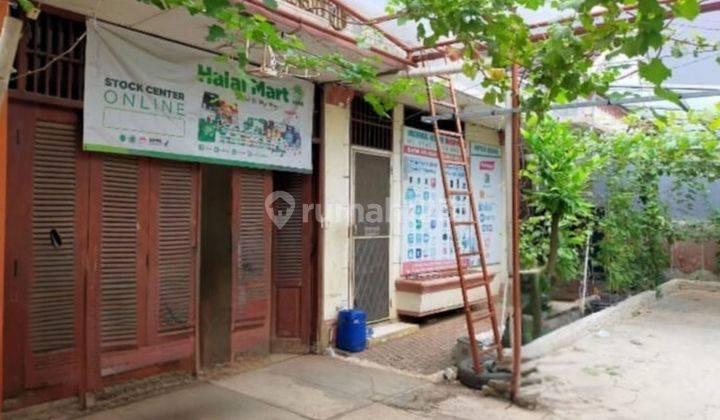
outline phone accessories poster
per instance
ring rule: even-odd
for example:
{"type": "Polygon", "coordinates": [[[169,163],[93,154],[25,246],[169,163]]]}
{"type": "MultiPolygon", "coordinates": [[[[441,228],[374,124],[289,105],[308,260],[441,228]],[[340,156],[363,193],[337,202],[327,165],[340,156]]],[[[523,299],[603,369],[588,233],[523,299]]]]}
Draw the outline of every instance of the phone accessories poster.
{"type": "MultiPolygon", "coordinates": [[[[402,240],[403,246],[401,272],[405,276],[431,271],[455,268],[455,255],[448,217],[440,166],[436,150],[435,138],[433,133],[406,127],[404,131],[403,144],[402,179],[402,240]]],[[[448,182],[450,189],[466,189],[467,184],[462,167],[453,165],[447,167],[448,182]]],[[[469,220],[470,216],[469,198],[465,196],[453,196],[454,204],[455,220],[469,220]]],[[[442,137],[445,155],[453,159],[458,159],[460,151],[458,142],[454,139],[442,137]]],[[[458,227],[458,232],[464,250],[474,249],[474,238],[470,227],[458,227]]],[[[465,262],[474,263],[467,258],[465,262]]]]}
{"type": "MultiPolygon", "coordinates": [[[[406,126],[403,139],[402,182],[402,258],[401,275],[410,277],[424,273],[455,268],[455,253],[450,228],[434,134],[406,126]]],[[[502,172],[500,148],[474,143],[470,145],[471,171],[475,198],[488,264],[499,264],[503,254],[501,236],[502,216],[502,172]]],[[[447,167],[448,185],[451,189],[467,189],[463,167],[451,165],[447,167]]],[[[471,220],[470,204],[467,196],[453,196],[456,221],[471,220]]],[[[463,252],[476,250],[474,227],[457,227],[463,252]]],[[[460,151],[458,142],[450,138],[441,138],[445,155],[453,159],[459,158],[460,151]]],[[[465,258],[464,263],[473,266],[480,264],[478,257],[465,258]]]]}
{"type": "Polygon", "coordinates": [[[504,202],[501,151],[499,147],[497,147],[473,142],[470,147],[471,161],[471,174],[474,192],[486,255],[488,265],[500,264],[504,254],[503,241],[503,234],[504,218],[503,207],[504,202]]]}

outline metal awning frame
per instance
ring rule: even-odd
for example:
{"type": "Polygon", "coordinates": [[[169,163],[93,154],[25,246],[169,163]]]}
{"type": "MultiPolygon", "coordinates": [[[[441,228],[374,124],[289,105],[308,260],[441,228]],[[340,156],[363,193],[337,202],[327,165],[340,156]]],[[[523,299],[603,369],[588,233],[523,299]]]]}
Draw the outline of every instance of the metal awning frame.
{"type": "MultiPolygon", "coordinates": [[[[561,110],[605,106],[620,106],[630,104],[644,103],[668,101],[665,97],[654,95],[645,97],[640,96],[636,96],[617,99],[601,99],[561,104],[550,106],[549,110],[561,110]]],[[[521,107],[516,108],[505,108],[474,112],[466,112],[458,114],[461,119],[497,116],[504,116],[516,113],[521,113],[527,111],[521,107]]],[[[711,97],[720,97],[720,89],[706,89],[688,93],[674,92],[680,101],[687,99],[711,97]]],[[[450,120],[456,117],[452,114],[444,114],[433,117],[429,116],[422,117],[422,121],[429,124],[436,120],[450,120]]]]}

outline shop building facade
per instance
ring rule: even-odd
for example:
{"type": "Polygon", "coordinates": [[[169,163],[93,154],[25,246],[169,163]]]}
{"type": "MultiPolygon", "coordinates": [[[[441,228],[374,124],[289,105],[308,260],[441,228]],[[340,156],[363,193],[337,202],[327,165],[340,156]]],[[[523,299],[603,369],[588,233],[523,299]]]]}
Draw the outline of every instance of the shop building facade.
{"type": "MultiPolygon", "coordinates": [[[[182,161],[171,159],[85,151],[83,140],[85,50],[82,45],[58,59],[45,71],[29,74],[12,82],[7,105],[7,181],[6,244],[4,260],[3,398],[5,410],[74,395],[81,397],[115,383],[172,370],[196,371],[235,359],[239,355],[275,352],[308,353],[314,344],[314,321],[316,224],[303,222],[300,212],[291,217],[279,228],[272,223],[266,199],[278,188],[300,205],[313,202],[318,180],[312,174],[182,161]]],[[[82,36],[86,28],[85,17],[60,9],[45,8],[37,21],[29,21],[17,57],[18,74],[23,74],[59,56],[82,36]]],[[[280,202],[274,210],[284,211],[280,202]]]]}
{"type": "MultiPolygon", "coordinates": [[[[408,275],[407,152],[409,129],[428,134],[428,126],[418,122],[419,110],[399,104],[386,118],[376,115],[358,92],[333,84],[316,83],[310,96],[312,143],[306,146],[311,171],[295,171],[276,165],[238,164],[99,149],[88,140],[85,32],[94,21],[85,21],[93,9],[80,0],[67,9],[44,7],[38,21],[29,21],[16,58],[18,74],[28,74],[12,82],[0,123],[7,162],[3,299],[2,386],[3,408],[7,410],[75,395],[81,400],[108,385],[169,371],[196,372],[247,354],[320,352],[332,344],[337,311],[352,307],[366,310],[372,323],[396,320],[400,315],[423,316],[460,306],[459,284],[450,276],[429,279],[408,275]],[[46,71],[32,72],[52,62],[46,71]]],[[[498,151],[493,157],[496,237],[492,244],[495,294],[502,294],[507,277],[507,204],[508,154],[500,132],[468,121],[465,125],[468,142],[498,151]]],[[[172,44],[207,55],[207,51],[169,40],[177,23],[153,34],[118,24],[115,30],[146,40],[157,52],[172,44]]],[[[413,249],[413,260],[443,260],[413,249]]]]}
{"type": "MultiPolygon", "coordinates": [[[[442,234],[427,239],[427,235],[441,226],[431,227],[429,217],[410,214],[408,191],[409,182],[408,150],[415,148],[408,141],[408,132],[423,136],[424,156],[437,172],[437,158],[433,159],[434,139],[430,125],[421,122],[422,111],[416,108],[417,104],[396,106],[387,118],[378,117],[362,99],[362,94],[337,87],[327,87],[324,108],[323,160],[319,169],[323,180],[321,205],[326,211],[321,222],[322,323],[320,327],[320,346],[327,346],[333,341],[336,318],[339,309],[358,308],[366,310],[370,323],[396,320],[401,316],[416,318],[459,308],[462,304],[458,280],[453,274],[431,276],[424,278],[423,274],[451,270],[455,266],[452,252],[442,257],[428,254],[434,251],[433,243],[442,240],[442,234]],[[420,234],[425,247],[413,247],[414,256],[409,259],[409,238],[408,223],[416,223],[429,221],[428,227],[412,231],[413,238],[420,234]],[[374,209],[380,209],[384,216],[381,222],[373,223],[374,209]]],[[[501,303],[508,279],[508,246],[509,218],[504,214],[509,207],[509,196],[506,192],[509,176],[508,153],[503,131],[468,122],[464,124],[474,170],[486,169],[481,180],[474,180],[486,243],[492,256],[489,267],[493,278],[493,293],[501,303]]],[[[438,171],[432,204],[438,205],[435,223],[442,223],[441,209],[444,199],[438,171]]],[[[485,294],[479,284],[471,289],[471,299],[480,302],[485,294]]],[[[449,232],[445,231],[444,241],[450,246],[449,232]]]]}

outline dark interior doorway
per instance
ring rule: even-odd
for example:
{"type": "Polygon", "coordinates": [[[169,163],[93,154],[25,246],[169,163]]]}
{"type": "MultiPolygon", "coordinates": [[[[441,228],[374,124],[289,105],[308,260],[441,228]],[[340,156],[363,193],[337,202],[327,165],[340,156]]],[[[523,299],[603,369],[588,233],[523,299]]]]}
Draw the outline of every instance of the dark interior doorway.
{"type": "Polygon", "coordinates": [[[232,319],[231,314],[232,285],[231,262],[232,254],[231,235],[232,191],[231,186],[232,172],[230,168],[205,164],[202,171],[201,253],[200,282],[200,351],[202,368],[221,363],[229,362],[231,357],[231,343],[230,336],[232,319]]]}

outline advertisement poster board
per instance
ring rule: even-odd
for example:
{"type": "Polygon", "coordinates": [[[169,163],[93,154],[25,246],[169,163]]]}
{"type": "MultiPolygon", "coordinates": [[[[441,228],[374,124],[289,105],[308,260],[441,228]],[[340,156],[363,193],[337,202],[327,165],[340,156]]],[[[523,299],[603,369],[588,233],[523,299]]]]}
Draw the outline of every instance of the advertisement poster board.
{"type": "MultiPolygon", "coordinates": [[[[424,273],[455,268],[455,258],[440,170],[433,133],[406,127],[403,134],[402,179],[402,254],[401,275],[410,277],[424,273]]],[[[470,160],[475,199],[478,210],[488,264],[500,264],[503,256],[502,231],[504,224],[503,208],[502,165],[500,148],[478,143],[470,143],[470,160]]],[[[450,189],[466,189],[465,177],[461,166],[450,166],[448,170],[450,189]]],[[[455,220],[470,220],[469,199],[462,196],[455,196],[455,220]]],[[[473,227],[457,227],[461,242],[465,251],[476,249],[473,227]]],[[[460,150],[456,139],[442,138],[446,155],[454,159],[459,158],[460,150]]],[[[479,265],[479,258],[465,258],[465,263],[472,266],[479,265]]]]}
{"type": "Polygon", "coordinates": [[[312,117],[314,86],[309,82],[291,78],[282,79],[238,77],[234,63],[222,62],[213,54],[107,24],[88,24],[86,56],[83,146],[84,150],[147,156],[170,159],[305,172],[312,172],[311,153],[312,117]]]}
{"type": "Polygon", "coordinates": [[[476,143],[471,143],[471,174],[476,204],[478,208],[478,212],[488,264],[500,264],[503,256],[502,237],[503,233],[504,219],[502,211],[504,199],[502,192],[503,175],[502,168],[501,151],[499,147],[476,143]]]}
{"type": "MultiPolygon", "coordinates": [[[[405,126],[403,138],[402,175],[402,247],[401,275],[406,276],[428,272],[455,268],[455,256],[447,212],[439,162],[437,156],[434,133],[411,128],[405,126]]],[[[466,188],[464,172],[460,166],[450,166],[448,171],[450,187],[454,189],[466,188]]],[[[455,196],[456,220],[468,220],[469,216],[468,196],[455,196]]],[[[460,151],[458,141],[452,138],[442,138],[446,155],[458,160],[460,151]]],[[[472,249],[474,242],[470,228],[464,227],[459,229],[459,233],[465,245],[472,249]]]]}

